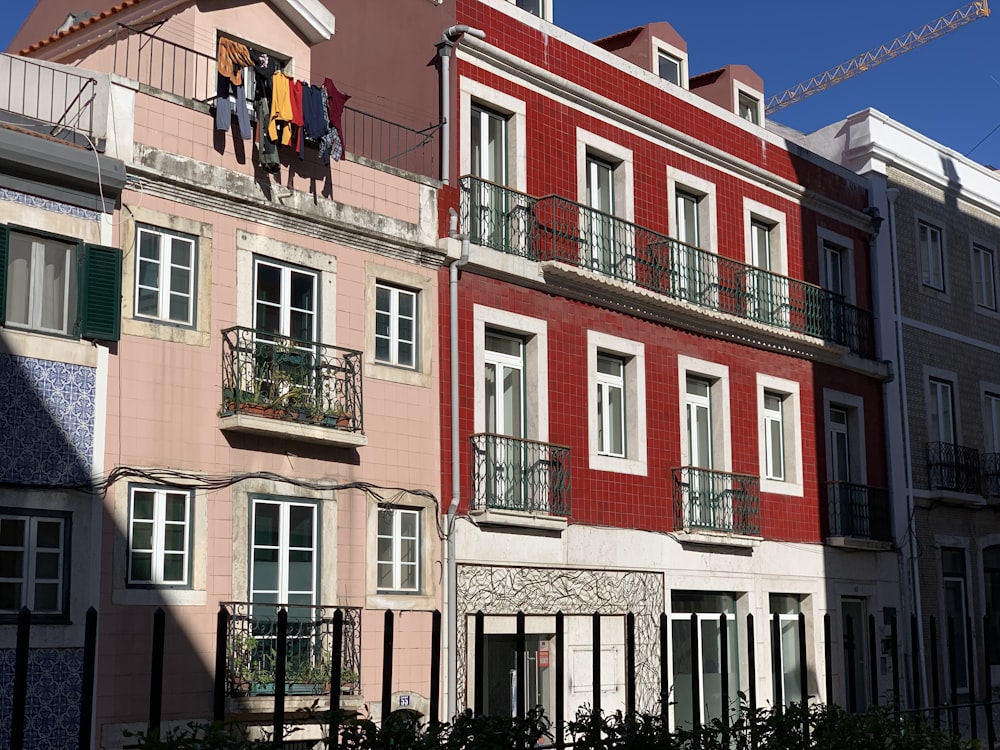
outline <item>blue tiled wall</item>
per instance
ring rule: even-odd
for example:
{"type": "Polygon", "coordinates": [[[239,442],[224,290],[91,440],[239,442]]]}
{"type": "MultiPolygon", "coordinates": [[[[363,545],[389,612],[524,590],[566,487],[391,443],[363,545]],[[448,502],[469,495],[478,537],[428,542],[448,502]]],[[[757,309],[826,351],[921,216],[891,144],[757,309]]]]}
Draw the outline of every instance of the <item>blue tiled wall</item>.
{"type": "MultiPolygon", "coordinates": [[[[28,686],[25,722],[25,747],[34,750],[76,750],[78,746],[83,655],[83,649],[32,649],[29,653],[28,686]]],[[[12,705],[13,678],[15,655],[14,649],[0,649],[0,748],[10,747],[10,717],[12,705]]]]}

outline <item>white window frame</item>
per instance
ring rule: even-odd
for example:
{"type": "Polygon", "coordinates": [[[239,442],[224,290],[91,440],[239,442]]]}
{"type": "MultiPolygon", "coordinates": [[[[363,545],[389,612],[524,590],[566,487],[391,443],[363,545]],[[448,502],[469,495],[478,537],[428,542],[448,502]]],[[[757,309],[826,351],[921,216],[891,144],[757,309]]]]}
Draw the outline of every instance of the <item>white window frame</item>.
{"type": "Polygon", "coordinates": [[[578,203],[587,205],[588,160],[594,158],[606,162],[614,167],[612,175],[614,202],[614,215],[629,222],[634,222],[634,158],[632,150],[619,144],[578,127],[576,131],[577,155],[577,185],[578,203]]]}
{"type": "Polygon", "coordinates": [[[823,399],[826,451],[827,479],[831,480],[834,473],[833,466],[834,459],[833,448],[830,439],[831,426],[829,418],[831,408],[837,408],[847,413],[847,430],[851,476],[850,480],[851,484],[867,485],[867,455],[865,443],[865,413],[863,396],[829,389],[823,389],[823,399]]]}
{"type": "Polygon", "coordinates": [[[732,473],[731,413],[730,396],[730,375],[728,366],[722,364],[694,358],[686,355],[678,355],[678,418],[681,453],[681,466],[690,466],[690,453],[688,442],[686,409],[687,401],[687,377],[693,377],[708,380],[710,384],[713,470],[732,473]]]}
{"type": "Polygon", "coordinates": [[[518,0],[508,0],[508,2],[518,8],[521,12],[525,12],[537,18],[547,21],[551,21],[553,17],[553,0],[536,0],[539,9],[539,13],[534,13],[530,10],[521,8],[518,4],[518,0]]]}
{"type": "Polygon", "coordinates": [[[734,81],[733,88],[732,111],[741,121],[749,123],[754,126],[764,127],[765,123],[765,111],[764,104],[765,98],[763,92],[757,90],[739,81],[734,81]],[[756,105],[756,119],[752,120],[744,116],[741,112],[745,100],[752,100],[756,105]]]}
{"type": "Polygon", "coordinates": [[[774,265],[768,270],[772,273],[788,277],[787,216],[785,212],[744,197],[743,205],[745,248],[745,261],[747,265],[756,266],[754,259],[755,253],[752,228],[753,223],[758,222],[769,226],[769,252],[774,265]]]}
{"type": "MultiPolygon", "coordinates": [[[[129,487],[128,518],[128,545],[126,559],[126,580],[128,586],[189,587],[191,582],[191,557],[193,526],[192,491],[172,488],[135,485],[129,487]],[[179,526],[183,528],[184,549],[180,551],[182,558],[183,579],[179,580],[164,580],[164,565],[165,557],[168,552],[165,548],[166,529],[171,526],[179,526]],[[138,492],[153,494],[153,519],[135,519],[135,497],[138,492]],[[151,574],[149,580],[133,578],[133,555],[138,552],[151,555],[151,574]],[[166,501],[168,495],[184,497],[185,507],[184,521],[179,522],[166,519],[166,501]],[[136,522],[153,524],[152,537],[152,548],[135,548],[135,526],[136,522]]],[[[168,554],[176,554],[178,550],[170,550],[168,554]]]]}
{"type": "Polygon", "coordinates": [[[920,265],[922,287],[944,294],[947,292],[947,267],[945,253],[944,232],[943,228],[932,222],[924,219],[918,219],[916,242],[920,265]],[[921,234],[925,229],[927,233],[927,242],[922,241],[921,234]],[[932,240],[936,237],[936,243],[932,240]]]}
{"type": "MultiPolygon", "coordinates": [[[[795,675],[797,684],[801,685],[801,672],[807,666],[799,663],[799,645],[798,641],[799,631],[798,627],[799,615],[803,610],[803,596],[799,594],[769,593],[768,598],[769,615],[768,620],[768,629],[769,641],[773,647],[773,618],[777,614],[779,625],[779,648],[777,653],[773,655],[773,663],[777,665],[777,675],[772,675],[772,679],[776,676],[782,680],[782,693],[783,705],[789,705],[792,701],[784,688],[784,681],[786,670],[786,659],[793,660],[796,664],[795,675]],[[796,603],[796,612],[775,612],[775,597],[794,599],[796,603]],[[785,638],[787,629],[791,629],[793,635],[794,647],[787,650],[785,638]]],[[[776,694],[776,686],[772,685],[772,695],[776,694]]],[[[796,696],[801,702],[802,696],[796,696]]]]}
{"type": "Polygon", "coordinates": [[[548,394],[548,370],[547,321],[513,313],[508,311],[476,304],[473,308],[473,330],[475,399],[474,432],[485,433],[486,417],[485,370],[486,354],[485,337],[488,329],[523,337],[524,343],[525,393],[525,438],[541,442],[548,442],[549,417],[548,394]]]}
{"type": "Polygon", "coordinates": [[[376,354],[376,361],[380,363],[408,369],[417,369],[418,365],[420,333],[418,328],[420,316],[419,307],[420,303],[419,291],[406,288],[380,280],[376,282],[375,333],[375,341],[388,340],[389,352],[389,359],[379,359],[376,354]],[[412,314],[409,318],[411,325],[411,338],[402,339],[400,332],[400,324],[406,317],[400,311],[400,300],[407,295],[412,301],[412,314]],[[388,316],[389,328],[388,336],[380,335],[378,331],[378,323],[380,316],[388,316]],[[389,293],[389,308],[384,310],[379,309],[378,296],[381,289],[389,293]],[[401,362],[400,347],[405,345],[411,346],[410,362],[401,362]]]}
{"type": "Polygon", "coordinates": [[[651,40],[655,68],[652,72],[658,77],[685,89],[689,89],[689,74],[688,55],[686,51],[655,36],[651,40]],[[679,81],[674,82],[661,76],[659,70],[660,55],[665,55],[678,63],[679,81]]]}
{"type": "Polygon", "coordinates": [[[80,243],[69,239],[43,234],[38,234],[11,227],[9,233],[6,274],[7,294],[7,309],[4,313],[5,326],[29,331],[73,337],[78,327],[79,311],[79,279],[78,260],[81,250],[80,243]],[[62,318],[60,327],[46,327],[41,324],[45,310],[45,249],[50,245],[63,252],[62,268],[64,276],[64,283],[60,291],[62,299],[62,318]],[[18,278],[20,274],[15,268],[16,261],[12,254],[15,236],[25,238],[31,243],[27,266],[24,270],[23,278],[18,278]],[[27,303],[26,320],[22,321],[12,319],[10,312],[15,287],[19,290],[23,288],[27,303]]]}
{"type": "Polygon", "coordinates": [[[954,444],[961,444],[961,433],[957,387],[958,380],[955,373],[943,371],[936,368],[925,368],[925,395],[927,407],[927,416],[928,442],[942,442],[954,444]],[[942,416],[941,408],[943,391],[944,387],[948,389],[951,417],[950,424],[951,440],[943,439],[948,436],[942,433],[940,421],[942,416]],[[935,421],[939,422],[937,432],[933,428],[935,421]]]}
{"type": "Polygon", "coordinates": [[[174,325],[190,327],[195,324],[196,318],[198,258],[198,237],[146,225],[136,225],[135,262],[134,315],[139,319],[174,325]],[[160,254],[158,261],[142,257],[142,239],[145,234],[158,238],[160,254]],[[140,294],[144,290],[153,291],[158,297],[156,314],[144,314],[139,311],[140,294]],[[185,242],[190,244],[189,266],[177,266],[173,261],[175,243],[185,242]],[[181,320],[170,318],[170,302],[176,296],[183,296],[187,298],[186,317],[181,320]],[[157,285],[152,287],[143,285],[141,269],[144,263],[154,263],[158,266],[157,273],[157,285]],[[187,288],[183,293],[173,290],[174,270],[186,271],[189,275],[187,288]]]}
{"type": "Polygon", "coordinates": [[[765,478],[784,482],[786,474],[785,445],[784,430],[785,394],[769,391],[764,391],[763,398],[763,429],[765,460],[765,478]]]}
{"type": "Polygon", "coordinates": [[[378,585],[377,589],[380,594],[415,594],[421,591],[423,572],[421,561],[421,543],[422,509],[404,508],[385,505],[380,505],[378,511],[379,524],[384,513],[392,514],[392,529],[389,535],[382,534],[380,527],[376,530],[378,542],[388,538],[391,542],[391,557],[387,560],[377,556],[377,566],[390,565],[392,572],[392,585],[384,587],[378,585]],[[417,549],[413,563],[415,585],[408,588],[402,586],[402,546],[404,541],[412,541],[417,549]],[[402,520],[404,516],[414,518],[415,536],[405,538],[402,533],[402,520]]]}
{"type": "Polygon", "coordinates": [[[592,406],[588,409],[589,463],[591,469],[644,476],[648,473],[646,397],[645,360],[645,344],[596,331],[587,330],[588,403],[592,406]],[[597,371],[597,362],[599,355],[620,359],[623,365],[624,409],[624,438],[625,456],[613,455],[603,451],[599,441],[597,402],[599,391],[599,375],[597,371]]]}
{"type": "Polygon", "coordinates": [[[253,306],[253,327],[255,331],[260,331],[257,318],[257,305],[262,304],[279,309],[279,330],[275,332],[265,332],[264,336],[272,335],[284,338],[293,338],[298,341],[315,342],[319,341],[321,308],[320,299],[320,274],[315,270],[290,264],[267,257],[254,257],[253,268],[252,300],[253,306]],[[291,276],[292,272],[313,277],[313,309],[308,311],[303,308],[295,308],[295,312],[308,312],[312,317],[309,338],[291,335],[291,314],[293,310],[290,299],[291,291],[291,276]],[[257,295],[258,270],[263,265],[280,270],[280,298],[278,303],[260,302],[257,295]]]}
{"type": "Polygon", "coordinates": [[[854,281],[854,243],[850,238],[821,227],[817,231],[820,256],[820,286],[828,290],[832,290],[832,284],[829,267],[828,250],[832,248],[841,253],[841,275],[842,293],[845,301],[849,304],[856,304],[856,289],[854,281]]]}
{"type": "Polygon", "coordinates": [[[717,254],[718,244],[718,230],[716,217],[717,191],[714,183],[671,166],[667,166],[668,233],[671,237],[680,241],[682,228],[677,215],[677,193],[684,193],[698,198],[699,248],[717,254]]]}
{"type": "Polygon", "coordinates": [[[0,528],[5,523],[13,522],[24,523],[24,536],[21,545],[4,545],[0,538],[0,554],[14,553],[20,555],[21,567],[21,576],[8,576],[0,577],[0,585],[16,584],[21,586],[21,594],[19,602],[15,608],[0,610],[0,617],[16,615],[21,607],[26,607],[35,615],[64,615],[67,610],[67,588],[68,516],[60,515],[35,515],[28,513],[13,513],[6,511],[0,511],[0,528]],[[37,577],[37,552],[42,551],[50,554],[57,549],[58,553],[57,578],[43,578],[37,577]],[[40,609],[36,607],[35,585],[39,583],[57,585],[56,600],[56,609],[40,609]],[[38,523],[54,523],[59,525],[59,548],[45,547],[38,547],[38,523]]]}
{"type": "Polygon", "coordinates": [[[800,388],[799,382],[758,372],[756,378],[758,417],[758,437],[760,464],[760,491],[803,497],[804,489],[802,450],[802,432],[800,388]],[[768,411],[765,407],[765,394],[773,394],[781,397],[781,409],[780,418],[783,444],[784,476],[780,478],[770,472],[769,437],[766,432],[768,411]]]}
{"type": "Polygon", "coordinates": [[[996,313],[998,309],[997,304],[997,281],[996,252],[992,247],[975,241],[972,245],[973,286],[976,310],[980,312],[996,313]]]}
{"type": "Polygon", "coordinates": [[[625,397],[624,373],[625,363],[623,359],[615,355],[598,352],[597,360],[598,368],[595,376],[597,383],[598,451],[601,455],[625,457],[627,447],[627,437],[625,428],[626,416],[629,405],[625,397]],[[613,364],[617,369],[616,373],[605,372],[601,370],[601,361],[613,364]],[[614,408],[613,404],[616,396],[620,406],[618,417],[613,417],[614,408]],[[614,447],[614,442],[619,442],[621,446],[617,451],[614,447]]]}
{"type": "MultiPolygon", "coordinates": [[[[463,76],[459,82],[460,135],[462,144],[469,144],[471,140],[471,125],[474,105],[507,117],[506,146],[506,185],[524,194],[527,190],[526,108],[524,101],[503,93],[463,76]]],[[[459,149],[459,166],[461,175],[472,174],[471,149],[464,147],[459,149]]]]}
{"type": "Polygon", "coordinates": [[[248,580],[249,600],[253,602],[257,593],[268,594],[272,592],[254,589],[254,552],[259,546],[274,549],[273,545],[256,545],[256,510],[259,505],[273,505],[279,507],[278,552],[278,587],[274,594],[277,604],[288,604],[290,595],[310,594],[312,606],[318,604],[319,590],[319,569],[321,520],[317,503],[292,498],[251,497],[249,505],[250,515],[249,558],[249,573],[248,580]],[[293,591],[289,588],[289,560],[291,551],[310,549],[312,556],[311,592],[299,590],[293,591]],[[311,548],[299,547],[293,548],[290,544],[290,511],[292,507],[308,508],[312,514],[313,539],[311,548]]]}

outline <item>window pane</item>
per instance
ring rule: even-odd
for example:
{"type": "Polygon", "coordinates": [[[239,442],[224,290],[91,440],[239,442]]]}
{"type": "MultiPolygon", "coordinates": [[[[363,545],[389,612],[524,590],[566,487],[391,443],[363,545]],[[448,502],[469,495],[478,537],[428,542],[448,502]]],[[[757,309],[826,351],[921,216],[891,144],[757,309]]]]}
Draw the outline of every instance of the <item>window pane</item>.
{"type": "Polygon", "coordinates": [[[165,517],[167,521],[186,521],[187,502],[188,496],[174,493],[166,493],[166,512],[165,517]]]}
{"type": "Polygon", "coordinates": [[[260,545],[277,546],[279,542],[279,530],[280,506],[272,503],[258,503],[254,504],[254,518],[255,522],[254,537],[254,545],[260,545]]]}
{"type": "Polygon", "coordinates": [[[139,230],[139,254],[141,259],[146,260],[159,261],[161,253],[160,242],[161,237],[157,234],[139,230]]]}
{"type": "Polygon", "coordinates": [[[35,557],[35,577],[39,579],[47,579],[51,580],[60,578],[60,556],[58,552],[54,553],[50,552],[36,552],[35,557]]]}
{"type": "Polygon", "coordinates": [[[253,577],[252,586],[255,591],[276,591],[278,587],[278,575],[277,550],[271,549],[255,549],[253,560],[253,577]]]}
{"type": "Polygon", "coordinates": [[[277,267],[261,263],[257,263],[256,298],[259,301],[263,301],[276,303],[280,302],[281,276],[281,270],[277,267]]]}
{"type": "Polygon", "coordinates": [[[8,252],[6,318],[9,323],[14,323],[24,326],[29,325],[29,313],[31,281],[32,238],[12,232],[10,233],[8,252]]]}
{"type": "Polygon", "coordinates": [[[400,343],[399,347],[398,364],[411,367],[415,365],[414,354],[414,345],[407,343],[400,343]]]}
{"type": "Polygon", "coordinates": [[[42,270],[42,299],[35,302],[41,302],[41,328],[48,330],[67,331],[68,324],[67,315],[67,306],[74,301],[66,298],[72,296],[72,256],[71,247],[64,245],[54,245],[46,243],[44,247],[44,266],[42,270]]]}
{"type": "Polygon", "coordinates": [[[58,601],[59,583],[36,583],[34,589],[34,604],[33,611],[40,612],[55,612],[61,609],[60,602],[58,601]]]}
{"type": "Polygon", "coordinates": [[[417,514],[410,512],[400,512],[400,518],[401,536],[404,537],[412,538],[416,536],[417,528],[417,514]]]}
{"type": "Polygon", "coordinates": [[[164,550],[172,552],[182,552],[185,548],[186,531],[184,526],[180,524],[167,524],[164,528],[164,550]]]}
{"type": "Polygon", "coordinates": [[[21,578],[23,575],[23,552],[9,551],[0,551],[0,577],[7,578],[21,578]]]}
{"type": "Polygon", "coordinates": [[[152,523],[144,522],[133,522],[132,548],[138,550],[152,550],[153,546],[153,533],[154,527],[152,523]]]}
{"type": "Polygon", "coordinates": [[[401,590],[411,591],[417,589],[417,569],[415,565],[404,565],[401,569],[401,577],[400,586],[401,590]]]}
{"type": "Polygon", "coordinates": [[[393,569],[391,563],[385,562],[378,562],[378,580],[377,587],[381,589],[389,589],[393,588],[393,569]]]}
{"type": "Polygon", "coordinates": [[[314,285],[315,279],[314,275],[291,271],[291,298],[290,303],[292,307],[302,310],[314,310],[314,285]]]}
{"type": "Polygon", "coordinates": [[[293,505],[289,509],[289,544],[293,547],[313,548],[313,508],[293,505]]]}
{"type": "Polygon", "coordinates": [[[178,268],[191,268],[191,259],[193,247],[193,243],[189,241],[181,239],[173,237],[171,259],[172,265],[178,268]]]}
{"type": "Polygon", "coordinates": [[[405,318],[413,318],[415,311],[415,304],[416,296],[414,293],[405,291],[400,291],[398,297],[399,314],[405,318]]]}
{"type": "Polygon", "coordinates": [[[379,509],[378,514],[378,535],[392,536],[394,524],[394,514],[392,510],[388,509],[379,509]]]}
{"type": "Polygon", "coordinates": [[[18,610],[22,605],[21,594],[22,588],[20,583],[12,582],[2,582],[0,585],[0,610],[18,610]]]}
{"type": "Polygon", "coordinates": [[[130,575],[130,580],[140,582],[148,582],[152,580],[152,554],[148,552],[137,552],[133,551],[131,558],[130,575]]]}
{"type": "Polygon", "coordinates": [[[0,520],[0,546],[23,546],[25,533],[25,521],[20,519],[15,519],[5,518],[0,520]]]}
{"type": "Polygon", "coordinates": [[[138,490],[133,491],[133,504],[132,513],[133,519],[150,520],[154,519],[154,493],[148,491],[138,490]]]}
{"type": "Polygon", "coordinates": [[[164,582],[181,582],[185,579],[184,562],[184,554],[169,553],[164,555],[163,572],[163,578],[164,582]]]}
{"type": "Polygon", "coordinates": [[[378,538],[377,553],[378,557],[376,558],[381,562],[392,562],[393,541],[391,537],[381,536],[378,538]]]}

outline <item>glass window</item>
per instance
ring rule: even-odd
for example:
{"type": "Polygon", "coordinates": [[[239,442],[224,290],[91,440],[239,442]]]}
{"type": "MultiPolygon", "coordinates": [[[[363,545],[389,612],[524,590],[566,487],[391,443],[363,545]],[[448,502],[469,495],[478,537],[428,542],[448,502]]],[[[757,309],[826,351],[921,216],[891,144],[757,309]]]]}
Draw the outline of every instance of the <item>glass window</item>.
{"type": "Polygon", "coordinates": [[[380,507],[378,511],[378,546],[377,567],[378,589],[383,591],[416,592],[420,591],[420,511],[400,508],[380,507]]]}
{"type": "Polygon", "coordinates": [[[772,677],[774,688],[774,702],[778,702],[778,686],[780,683],[782,704],[800,703],[803,699],[801,687],[802,666],[800,662],[799,633],[799,614],[802,608],[799,595],[769,594],[769,604],[771,616],[771,641],[774,658],[773,663],[774,673],[772,677]]]}
{"type": "Polygon", "coordinates": [[[989,656],[991,668],[994,674],[994,684],[996,684],[995,676],[1000,667],[1000,611],[1000,546],[995,546],[984,548],[983,555],[983,565],[986,600],[986,612],[988,620],[988,632],[986,636],[987,641],[991,644],[989,656]]]}
{"type": "Polygon", "coordinates": [[[56,517],[2,514],[0,518],[0,614],[12,614],[25,607],[37,614],[61,613],[65,611],[66,576],[65,561],[65,534],[66,524],[63,518],[56,517]]]}
{"type": "Polygon", "coordinates": [[[189,584],[191,496],[189,492],[163,489],[133,487],[130,491],[127,583],[138,585],[176,585],[181,586],[189,584]]]}
{"type": "Polygon", "coordinates": [[[7,255],[7,278],[5,316],[6,325],[48,333],[70,335],[75,332],[78,314],[77,295],[77,244],[51,238],[10,231],[7,255]]]}
{"type": "Polygon", "coordinates": [[[930,441],[952,444],[956,443],[956,435],[954,417],[954,407],[952,386],[950,382],[934,378],[929,380],[930,390],[930,441]]]}
{"type": "Polygon", "coordinates": [[[922,274],[923,285],[942,291],[945,289],[943,252],[941,232],[940,228],[919,221],[918,239],[921,256],[922,274]]]}
{"type": "Polygon", "coordinates": [[[766,478],[781,481],[785,480],[784,401],[784,395],[772,392],[764,392],[764,400],[763,427],[764,433],[766,468],[766,478]]]}
{"type": "Polygon", "coordinates": [[[847,255],[847,249],[824,240],[823,247],[824,251],[825,279],[825,285],[828,290],[839,295],[845,295],[845,266],[847,255]]]}
{"type": "MultiPolygon", "coordinates": [[[[307,607],[316,605],[318,540],[317,531],[317,506],[311,503],[255,498],[253,502],[250,585],[252,602],[257,605],[288,604],[292,616],[292,606],[307,607]]],[[[273,614],[273,608],[261,610],[273,614]]]]}
{"type": "Polygon", "coordinates": [[[471,111],[471,167],[473,176],[505,186],[507,180],[507,117],[480,105],[474,104],[471,111]]]}
{"type": "Polygon", "coordinates": [[[540,17],[543,17],[543,0],[515,0],[516,6],[525,10],[533,15],[540,17]]]}
{"type": "Polygon", "coordinates": [[[677,229],[678,239],[682,242],[693,247],[701,247],[701,236],[699,216],[699,209],[700,197],[677,189],[675,196],[677,229]]]}
{"type": "Polygon", "coordinates": [[[292,338],[300,341],[311,342],[317,340],[317,294],[318,274],[312,271],[282,264],[275,261],[256,258],[254,265],[254,326],[258,334],[269,340],[274,337],[292,338]]]}
{"type": "Polygon", "coordinates": [[[958,548],[943,547],[941,551],[941,560],[943,580],[944,609],[946,616],[944,623],[946,639],[953,631],[955,642],[955,648],[950,654],[950,671],[945,674],[955,674],[955,690],[966,692],[969,686],[969,679],[967,659],[967,602],[965,550],[958,548]]]}
{"type": "Polygon", "coordinates": [[[615,238],[615,220],[611,217],[615,212],[614,179],[614,165],[588,154],[586,162],[586,204],[592,210],[584,210],[583,227],[589,249],[591,268],[605,273],[614,274],[618,265],[615,238]]]}
{"type": "Polygon", "coordinates": [[[686,405],[689,458],[689,466],[709,469],[713,467],[713,443],[710,394],[711,390],[711,383],[705,379],[689,376],[686,383],[686,405]]]}
{"type": "Polygon", "coordinates": [[[975,293],[975,301],[978,306],[991,310],[997,310],[995,275],[994,254],[992,250],[977,245],[973,247],[973,262],[975,293]]]}
{"type": "Polygon", "coordinates": [[[376,361],[412,369],[417,366],[416,348],[417,306],[417,292],[377,282],[376,287],[375,354],[376,361]]]}
{"type": "Polygon", "coordinates": [[[625,391],[624,378],[625,362],[620,358],[599,354],[597,358],[597,411],[598,433],[598,452],[603,455],[625,456],[625,391]]]}
{"type": "Polygon", "coordinates": [[[658,50],[657,59],[657,72],[659,77],[676,85],[681,85],[682,81],[682,61],[676,57],[662,50],[658,50]]]}
{"type": "Polygon", "coordinates": [[[194,322],[195,297],[194,290],[196,254],[196,238],[147,227],[139,227],[137,234],[136,263],[135,316],[191,326],[194,322]]]}
{"type": "Polygon", "coordinates": [[[738,98],[738,113],[739,117],[755,124],[760,124],[760,101],[756,98],[740,91],[738,98]]]}

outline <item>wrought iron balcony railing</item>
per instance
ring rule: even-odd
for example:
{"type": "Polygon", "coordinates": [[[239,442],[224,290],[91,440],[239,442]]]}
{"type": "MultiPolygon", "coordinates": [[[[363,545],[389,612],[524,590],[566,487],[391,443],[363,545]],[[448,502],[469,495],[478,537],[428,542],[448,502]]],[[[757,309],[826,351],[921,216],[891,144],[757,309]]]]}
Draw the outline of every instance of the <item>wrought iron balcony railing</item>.
{"type": "Polygon", "coordinates": [[[496,434],[477,434],[471,436],[472,460],[472,485],[471,506],[473,510],[503,510],[547,514],[557,516],[569,516],[571,511],[571,475],[570,448],[496,434]]]}
{"type": "Polygon", "coordinates": [[[347,695],[360,695],[361,639],[361,608],[344,608],[287,604],[265,604],[246,602],[223,602],[228,616],[226,651],[226,669],[229,695],[237,696],[274,695],[276,687],[278,630],[279,626],[278,612],[282,607],[289,613],[287,622],[284,694],[323,694],[335,689],[347,695]],[[336,613],[339,609],[342,618],[341,649],[341,663],[335,669],[332,658],[336,629],[336,613]]]}
{"type": "Polygon", "coordinates": [[[674,518],[675,527],[687,530],[707,530],[729,532],[752,536],[760,536],[760,513],[759,478],[755,476],[735,474],[693,467],[681,467],[672,469],[674,518]]]}
{"type": "Polygon", "coordinates": [[[981,461],[984,493],[987,497],[994,498],[1000,497],[1000,453],[986,453],[981,455],[981,461]]]}
{"type": "MultiPolygon", "coordinates": [[[[119,23],[117,28],[113,71],[149,87],[183,99],[210,104],[215,99],[217,80],[217,62],[214,54],[207,54],[161,38],[148,31],[119,23]]],[[[416,130],[346,106],[342,120],[345,148],[349,153],[417,174],[436,177],[436,137],[440,126],[433,125],[423,130],[416,130]]]]}
{"type": "Polygon", "coordinates": [[[356,432],[363,432],[362,369],[362,352],[314,342],[283,338],[270,333],[243,327],[223,329],[222,376],[223,400],[221,415],[246,414],[356,432]]]}
{"type": "Polygon", "coordinates": [[[927,464],[930,489],[947,490],[967,494],[981,494],[982,488],[979,452],[975,449],[947,442],[928,442],[927,447],[928,455],[927,464]]]}
{"type": "Polygon", "coordinates": [[[889,498],[886,490],[852,483],[833,481],[827,483],[827,494],[829,529],[830,536],[841,536],[891,542],[892,535],[889,498]]]}
{"type": "Polygon", "coordinates": [[[468,232],[472,242],[501,252],[537,260],[554,260],[590,270],[678,300],[745,319],[817,337],[849,347],[855,353],[870,358],[875,357],[872,313],[847,304],[843,297],[808,283],[776,274],[683,243],[662,234],[558,196],[535,198],[478,178],[462,177],[461,207],[463,230],[468,232]]]}

